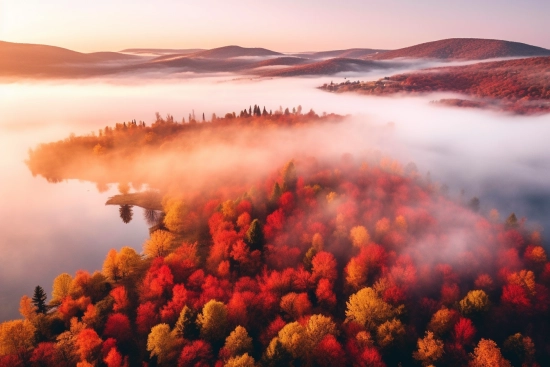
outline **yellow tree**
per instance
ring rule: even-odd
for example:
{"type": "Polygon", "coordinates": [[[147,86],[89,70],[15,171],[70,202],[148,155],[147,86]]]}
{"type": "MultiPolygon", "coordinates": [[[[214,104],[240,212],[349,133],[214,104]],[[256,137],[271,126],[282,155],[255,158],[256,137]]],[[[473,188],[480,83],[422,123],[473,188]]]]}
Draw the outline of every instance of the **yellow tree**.
{"type": "Polygon", "coordinates": [[[33,346],[34,340],[34,334],[36,329],[29,320],[14,320],[12,321],[8,321],[0,324],[0,356],[9,355],[16,355],[22,358],[25,353],[33,346]]]}
{"type": "Polygon", "coordinates": [[[223,340],[226,334],[227,324],[227,307],[221,302],[214,300],[210,300],[205,304],[201,313],[197,318],[197,324],[200,329],[200,333],[201,337],[210,341],[223,340]]]}
{"type": "Polygon", "coordinates": [[[469,367],[511,367],[511,365],[502,355],[497,345],[494,341],[486,339],[481,339],[479,342],[472,355],[472,358],[469,364],[469,367]]]}
{"type": "Polygon", "coordinates": [[[141,264],[141,257],[133,248],[125,246],[119,252],[117,256],[117,263],[121,278],[124,279],[130,276],[136,272],[139,268],[141,264]]]}
{"type": "Polygon", "coordinates": [[[397,310],[380,298],[376,292],[371,287],[366,287],[356,293],[351,295],[347,305],[346,315],[349,320],[353,320],[366,327],[367,329],[374,330],[377,326],[398,314],[397,310]]]}
{"type": "Polygon", "coordinates": [[[468,293],[459,303],[460,311],[465,315],[477,313],[487,311],[490,307],[488,295],[482,290],[473,290],[468,292],[468,293]]]}
{"type": "Polygon", "coordinates": [[[419,338],[417,342],[418,349],[413,354],[413,358],[421,362],[423,366],[427,366],[431,365],[442,357],[444,350],[444,342],[434,337],[433,333],[427,330],[425,337],[421,339],[419,338]]]}
{"type": "Polygon", "coordinates": [[[230,358],[224,366],[225,367],[255,367],[256,365],[254,358],[248,355],[250,354],[246,353],[245,354],[231,358],[230,358]]]}
{"type": "Polygon", "coordinates": [[[324,241],[322,235],[319,233],[315,233],[312,238],[312,248],[313,248],[317,251],[315,252],[319,252],[323,251],[324,247],[324,241]]]}
{"type": "Polygon", "coordinates": [[[355,290],[359,289],[364,286],[367,280],[367,269],[355,258],[351,258],[345,269],[346,283],[348,284],[355,290]]]}
{"type": "Polygon", "coordinates": [[[307,343],[307,347],[308,351],[312,351],[321,341],[326,335],[330,334],[334,336],[338,336],[338,330],[336,325],[331,318],[323,315],[318,314],[316,315],[312,315],[309,319],[305,329],[305,336],[307,343]]]}
{"type": "Polygon", "coordinates": [[[370,241],[370,236],[367,230],[364,226],[355,226],[357,227],[353,227],[350,231],[350,238],[353,245],[354,246],[360,248],[366,246],[370,241]]]}
{"type": "Polygon", "coordinates": [[[404,327],[400,320],[394,318],[383,323],[378,327],[376,332],[377,340],[379,347],[385,348],[396,345],[402,342],[405,336],[406,332],[404,327]]]}
{"type": "Polygon", "coordinates": [[[525,289],[525,291],[531,295],[535,295],[535,276],[533,271],[527,270],[521,270],[521,271],[510,274],[507,281],[511,284],[519,285],[525,289]]]}
{"type": "Polygon", "coordinates": [[[175,344],[175,335],[172,333],[168,324],[162,323],[152,327],[147,340],[147,349],[150,353],[151,358],[156,356],[159,365],[168,365],[168,364],[174,356],[173,351],[175,344]]]}
{"type": "Polygon", "coordinates": [[[449,332],[452,326],[453,316],[453,312],[445,307],[437,311],[432,317],[429,323],[427,328],[432,332],[438,336],[442,336],[448,332],[449,332]]]}
{"type": "Polygon", "coordinates": [[[196,313],[192,310],[186,305],[185,305],[181,311],[173,331],[177,337],[184,338],[189,338],[189,336],[194,334],[196,330],[197,325],[196,324],[196,313]]]}
{"type": "Polygon", "coordinates": [[[58,304],[69,294],[71,285],[73,280],[72,276],[67,273],[62,273],[54,279],[53,285],[52,298],[51,304],[58,304]]]}
{"type": "Polygon", "coordinates": [[[304,355],[306,351],[304,347],[306,342],[306,336],[304,327],[297,322],[293,322],[286,325],[279,331],[278,335],[278,339],[286,351],[287,351],[291,354],[293,358],[298,358],[304,355]]]}
{"type": "Polygon", "coordinates": [[[230,334],[226,339],[225,343],[225,347],[230,353],[232,357],[241,355],[247,352],[252,352],[253,348],[252,343],[252,339],[245,328],[241,326],[237,326],[230,334]]]}
{"type": "Polygon", "coordinates": [[[189,211],[183,200],[175,199],[171,199],[173,200],[168,200],[164,206],[164,210],[166,214],[164,220],[165,225],[170,231],[175,232],[183,232],[186,227],[185,218],[189,211]]]}
{"type": "Polygon", "coordinates": [[[108,253],[106,258],[103,264],[102,271],[105,276],[112,281],[117,282],[121,277],[118,261],[118,255],[116,249],[111,249],[108,253]]]}
{"type": "Polygon", "coordinates": [[[234,201],[230,200],[226,201],[222,203],[221,211],[225,219],[231,221],[236,220],[234,219],[238,216],[237,215],[236,209],[234,201]]]}
{"type": "Polygon", "coordinates": [[[19,311],[22,316],[27,320],[33,323],[37,316],[37,313],[36,308],[32,303],[32,302],[31,298],[25,295],[21,298],[19,311]]]}
{"type": "Polygon", "coordinates": [[[104,262],[102,271],[103,275],[110,280],[115,282],[128,277],[138,270],[141,262],[141,256],[132,248],[128,247],[124,247],[118,252],[114,249],[110,250],[104,262]]]}
{"type": "Polygon", "coordinates": [[[174,236],[169,232],[161,230],[157,230],[152,233],[150,239],[147,240],[144,245],[144,251],[145,255],[151,258],[160,257],[166,256],[172,247],[174,239],[174,236]]]}

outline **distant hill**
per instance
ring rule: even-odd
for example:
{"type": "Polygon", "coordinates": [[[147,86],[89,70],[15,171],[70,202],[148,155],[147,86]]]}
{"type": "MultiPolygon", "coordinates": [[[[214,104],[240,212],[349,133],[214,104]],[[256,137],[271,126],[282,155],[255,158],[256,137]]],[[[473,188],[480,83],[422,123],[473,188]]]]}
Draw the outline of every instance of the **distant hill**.
{"type": "Polygon", "coordinates": [[[92,65],[99,66],[103,64],[117,62],[129,62],[142,59],[137,56],[111,52],[82,53],[54,46],[31,44],[15,43],[0,41],[0,75],[6,76],[13,75],[33,76],[46,74],[51,75],[68,76],[76,74],[83,75],[92,72],[97,72],[85,67],[92,65]]]}
{"type": "Polygon", "coordinates": [[[293,56],[304,57],[316,59],[329,58],[355,58],[359,59],[368,56],[380,53],[386,52],[387,50],[370,49],[360,48],[353,48],[351,49],[335,50],[316,52],[309,52],[293,54],[293,56]]]}
{"type": "Polygon", "coordinates": [[[158,55],[156,56],[175,54],[181,55],[185,55],[195,53],[206,50],[202,49],[169,49],[147,48],[131,48],[129,49],[125,49],[118,52],[122,53],[126,53],[140,55],[158,55]]]}
{"type": "Polygon", "coordinates": [[[287,68],[265,72],[262,76],[279,77],[311,75],[329,75],[341,72],[362,71],[366,71],[377,68],[384,68],[389,67],[389,64],[384,65],[375,61],[344,58],[336,58],[302,65],[294,66],[287,68]]]}
{"type": "Polygon", "coordinates": [[[498,109],[516,113],[530,114],[550,112],[550,57],[530,57],[530,58],[501,61],[481,62],[469,65],[433,68],[396,75],[371,82],[349,82],[338,84],[325,85],[320,88],[332,92],[355,92],[367,95],[419,94],[439,92],[446,92],[459,93],[475,100],[459,103],[455,100],[443,100],[448,105],[473,107],[472,103],[487,105],[488,101],[496,105],[498,109]]]}
{"type": "Polygon", "coordinates": [[[312,61],[306,58],[294,57],[278,57],[276,58],[272,58],[254,63],[249,66],[249,68],[254,68],[274,66],[285,66],[297,65],[307,63],[312,61]]]}
{"type": "Polygon", "coordinates": [[[450,60],[477,60],[506,57],[519,57],[546,56],[550,55],[550,50],[522,43],[498,40],[467,38],[453,38],[426,43],[373,55],[371,59],[384,60],[398,58],[428,58],[450,60]]]}
{"type": "Polygon", "coordinates": [[[141,69],[175,68],[179,71],[198,72],[196,73],[207,72],[233,72],[248,68],[249,65],[253,63],[253,61],[242,59],[238,59],[230,58],[226,59],[222,58],[204,58],[187,56],[173,55],[169,55],[160,57],[143,64],[136,65],[134,70],[141,69]]]}
{"type": "Polygon", "coordinates": [[[191,54],[193,57],[214,58],[224,58],[247,57],[258,57],[279,56],[283,56],[283,54],[263,48],[246,48],[238,46],[227,46],[223,47],[207,50],[198,52],[191,54]]]}
{"type": "Polygon", "coordinates": [[[148,63],[136,65],[136,68],[156,68],[161,67],[174,68],[181,71],[198,72],[243,72],[252,71],[258,68],[274,66],[285,66],[302,64],[311,60],[293,57],[279,57],[258,61],[245,58],[206,58],[190,56],[171,55],[167,55],[149,61],[148,63]]]}

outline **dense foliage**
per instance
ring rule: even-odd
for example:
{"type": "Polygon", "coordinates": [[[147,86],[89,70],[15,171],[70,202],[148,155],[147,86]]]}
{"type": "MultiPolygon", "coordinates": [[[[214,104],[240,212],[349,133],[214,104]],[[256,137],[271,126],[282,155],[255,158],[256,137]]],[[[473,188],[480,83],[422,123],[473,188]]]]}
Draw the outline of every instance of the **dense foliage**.
{"type": "MultiPolygon", "coordinates": [[[[207,120],[204,114],[197,118],[192,113],[187,120],[175,121],[173,116],[168,114],[164,119],[158,112],[154,122],[149,127],[143,122],[134,121],[115,124],[114,128],[108,126],[87,136],[71,136],[63,140],[39,145],[36,149],[29,151],[29,157],[26,162],[33,175],[41,175],[52,183],[74,178],[98,183],[98,187],[103,190],[108,182],[132,182],[133,186],[146,183],[157,188],[166,186],[166,177],[177,175],[181,182],[193,172],[184,164],[190,161],[190,153],[200,151],[201,157],[197,157],[198,162],[194,167],[198,170],[204,168],[208,162],[227,158],[227,154],[219,153],[216,158],[212,156],[213,147],[222,148],[229,152],[242,147],[262,149],[271,140],[274,131],[281,131],[288,128],[290,133],[298,128],[313,125],[336,123],[342,121],[344,117],[332,114],[319,116],[312,110],[303,114],[301,105],[293,109],[279,107],[275,112],[256,105],[244,109],[238,113],[232,112],[219,117],[214,114],[207,120]]],[[[227,169],[226,176],[237,177],[231,169],[229,162],[224,162],[227,169]]],[[[222,183],[228,179],[218,170],[215,179],[222,183]]],[[[243,156],[240,161],[245,162],[247,157],[243,156]]],[[[284,135],[280,140],[285,140],[284,135]]]]}
{"type": "MultiPolygon", "coordinates": [[[[511,215],[504,223],[494,210],[488,219],[444,197],[432,183],[421,178],[413,167],[402,168],[398,163],[387,159],[366,161],[347,155],[336,161],[323,161],[312,158],[295,159],[263,179],[230,187],[230,183],[206,191],[168,192],[163,200],[164,226],[151,234],[140,254],[130,247],[109,251],[101,272],[62,274],[55,279],[52,300],[44,312],[42,290],[36,290],[34,299],[21,298],[21,319],[0,324],[0,366],[257,366],[334,366],[338,365],[369,366],[419,365],[474,366],[544,365],[550,361],[549,325],[550,319],[550,265],[539,234],[511,215]]],[[[75,146],[85,141],[90,151],[99,139],[107,139],[116,130],[98,137],[73,138],[75,146]]],[[[159,123],[157,129],[184,129],[174,124],[159,123]]],[[[155,128],[131,127],[144,137],[155,128]]]]}

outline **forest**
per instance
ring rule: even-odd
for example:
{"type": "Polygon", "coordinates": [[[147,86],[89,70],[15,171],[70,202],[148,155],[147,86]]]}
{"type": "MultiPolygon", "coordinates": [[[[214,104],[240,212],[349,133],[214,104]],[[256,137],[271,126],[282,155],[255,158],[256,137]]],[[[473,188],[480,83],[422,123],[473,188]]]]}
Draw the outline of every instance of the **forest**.
{"type": "MultiPolygon", "coordinates": [[[[262,147],[262,142],[270,138],[274,132],[284,130],[290,133],[306,126],[341,123],[345,116],[323,113],[321,117],[312,110],[302,114],[302,107],[298,106],[290,109],[281,107],[274,111],[255,105],[244,109],[237,113],[231,112],[219,117],[214,114],[207,120],[204,113],[199,117],[195,117],[195,113],[190,113],[187,120],[176,121],[172,115],[168,114],[164,117],[157,113],[154,121],[149,127],[145,122],[133,120],[126,122],[116,123],[114,127],[109,126],[87,135],[79,136],[72,134],[66,139],[55,142],[41,144],[34,149],[30,149],[26,163],[32,174],[42,176],[50,182],[59,182],[63,180],[75,178],[98,183],[98,189],[106,186],[105,177],[110,182],[130,182],[134,185],[148,184],[157,188],[165,188],[167,184],[166,177],[178,174],[183,181],[190,171],[177,171],[180,166],[189,160],[190,154],[206,147],[219,146],[233,150],[235,146],[247,146],[262,147]],[[150,167],[145,167],[147,161],[150,167]]],[[[195,169],[201,171],[207,162],[197,162],[195,169]]],[[[231,171],[228,175],[235,176],[231,171]]]]}
{"type": "Polygon", "coordinates": [[[374,82],[347,81],[339,84],[324,84],[321,89],[332,92],[346,92],[350,91],[369,95],[420,94],[439,92],[451,92],[463,94],[478,101],[463,104],[470,106],[475,103],[512,113],[525,114],[550,113],[550,57],[535,57],[525,59],[490,62],[482,62],[464,66],[440,67],[386,77],[374,82]]]}
{"type": "Polygon", "coordinates": [[[183,177],[176,169],[162,181],[153,175],[120,172],[119,161],[144,159],[158,151],[175,150],[182,162],[195,146],[211,140],[233,142],[235,131],[247,130],[246,141],[251,145],[260,130],[273,134],[281,128],[298,129],[303,125],[344,123],[342,115],[301,114],[301,107],[270,112],[257,106],[199,123],[192,114],[186,123],[176,123],[170,115],[146,127],[144,122],[121,123],[87,136],[73,136],[55,143],[43,144],[28,153],[30,171],[54,182],[75,177],[97,182],[100,189],[106,183],[118,182],[128,190],[129,184],[137,191],[144,184],[161,195],[162,213],[157,227],[144,243],[108,251],[100,271],[59,274],[53,281],[53,293],[48,296],[41,284],[20,301],[21,319],[0,323],[0,366],[108,366],[370,366],[546,366],[550,361],[550,268],[541,233],[513,213],[481,212],[478,198],[463,202],[450,198],[444,189],[419,173],[413,163],[405,166],[389,157],[344,155],[333,159],[304,154],[282,163],[271,161],[260,175],[248,175],[245,166],[231,172],[236,178],[197,185],[182,183],[183,177]],[[86,161],[89,173],[77,168],[86,161]]]}

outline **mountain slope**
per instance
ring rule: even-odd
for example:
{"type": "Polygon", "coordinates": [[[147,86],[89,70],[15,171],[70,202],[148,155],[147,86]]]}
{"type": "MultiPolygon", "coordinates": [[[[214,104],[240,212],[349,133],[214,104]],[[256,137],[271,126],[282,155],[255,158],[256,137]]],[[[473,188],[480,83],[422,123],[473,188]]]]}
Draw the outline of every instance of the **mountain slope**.
{"type": "Polygon", "coordinates": [[[123,53],[142,55],[155,55],[159,56],[164,55],[175,55],[173,54],[183,55],[205,51],[204,49],[168,49],[146,48],[131,48],[129,49],[125,49],[118,52],[123,53]]]}
{"type": "MultiPolygon", "coordinates": [[[[415,94],[422,93],[445,92],[458,93],[474,99],[474,102],[492,103],[498,109],[516,113],[526,114],[545,113],[550,112],[550,57],[530,57],[530,58],[501,61],[481,62],[469,65],[434,68],[396,75],[373,82],[353,83],[344,83],[336,85],[326,85],[320,88],[333,92],[341,92],[352,91],[368,95],[389,95],[399,93],[415,94]]],[[[458,105],[455,100],[448,100],[447,104],[451,103],[458,105]]]]}
{"type": "Polygon", "coordinates": [[[249,66],[251,68],[267,67],[274,66],[287,66],[303,64],[312,61],[305,58],[293,57],[279,57],[275,58],[272,58],[254,63],[249,66]]]}
{"type": "Polygon", "coordinates": [[[427,58],[456,60],[460,59],[471,60],[507,57],[517,57],[546,56],[550,55],[550,50],[522,43],[498,40],[467,38],[454,38],[424,43],[404,48],[386,52],[372,56],[372,59],[383,60],[398,58],[427,58]]]}
{"type": "Polygon", "coordinates": [[[309,52],[293,54],[293,56],[313,58],[315,59],[330,58],[361,58],[380,53],[386,52],[387,50],[370,49],[360,48],[351,48],[353,49],[333,50],[317,52],[309,52]]]}
{"type": "Polygon", "coordinates": [[[15,43],[0,41],[0,75],[8,76],[13,75],[27,76],[36,75],[52,74],[60,76],[66,74],[68,75],[93,73],[98,71],[89,69],[99,67],[103,64],[110,63],[122,63],[131,62],[142,59],[137,56],[129,55],[113,52],[82,53],[55,46],[15,43]]]}
{"type": "Polygon", "coordinates": [[[245,57],[262,57],[282,55],[283,54],[263,48],[248,48],[237,46],[231,45],[233,46],[226,46],[212,49],[191,54],[193,57],[214,58],[222,58],[245,57]]]}
{"type": "Polygon", "coordinates": [[[294,66],[287,68],[267,72],[262,74],[263,76],[276,77],[301,76],[304,75],[329,75],[341,72],[364,71],[379,68],[389,67],[389,65],[384,65],[375,61],[369,60],[364,60],[345,58],[334,58],[332,59],[301,65],[294,66]]]}

